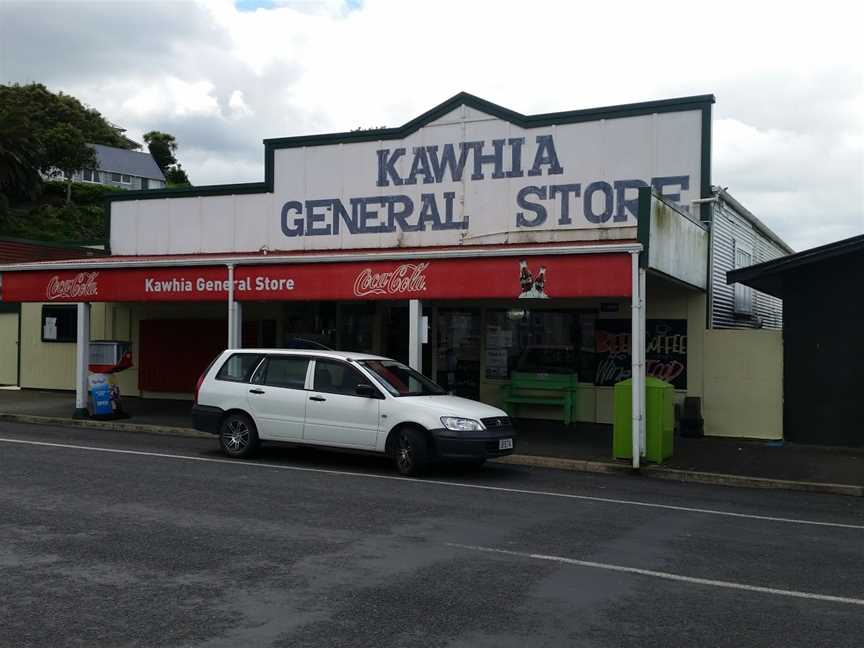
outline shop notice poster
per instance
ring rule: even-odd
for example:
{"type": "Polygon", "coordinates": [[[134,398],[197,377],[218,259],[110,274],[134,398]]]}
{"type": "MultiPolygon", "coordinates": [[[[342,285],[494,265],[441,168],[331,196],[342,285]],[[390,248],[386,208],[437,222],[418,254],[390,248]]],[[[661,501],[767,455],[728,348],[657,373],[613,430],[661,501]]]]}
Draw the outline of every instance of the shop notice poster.
{"type": "MultiPolygon", "coordinates": [[[[683,319],[649,319],[646,323],[646,375],[661,379],[674,385],[675,389],[687,389],[687,321],[683,319]]],[[[631,320],[619,319],[609,320],[597,320],[595,336],[596,367],[594,384],[600,386],[609,386],[631,377],[631,320]]]]}

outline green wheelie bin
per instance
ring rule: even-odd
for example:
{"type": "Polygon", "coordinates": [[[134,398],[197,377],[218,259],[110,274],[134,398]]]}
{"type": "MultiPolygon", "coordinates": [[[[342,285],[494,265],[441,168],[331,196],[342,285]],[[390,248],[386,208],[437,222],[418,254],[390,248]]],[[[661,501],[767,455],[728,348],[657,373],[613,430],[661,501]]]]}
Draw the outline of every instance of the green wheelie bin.
{"type": "MultiPolygon", "coordinates": [[[[645,427],[646,439],[646,450],[645,459],[652,462],[660,463],[674,454],[674,388],[672,384],[652,377],[646,377],[645,427]]],[[[613,446],[613,456],[617,459],[632,459],[632,378],[615,384],[614,389],[613,446]]]]}

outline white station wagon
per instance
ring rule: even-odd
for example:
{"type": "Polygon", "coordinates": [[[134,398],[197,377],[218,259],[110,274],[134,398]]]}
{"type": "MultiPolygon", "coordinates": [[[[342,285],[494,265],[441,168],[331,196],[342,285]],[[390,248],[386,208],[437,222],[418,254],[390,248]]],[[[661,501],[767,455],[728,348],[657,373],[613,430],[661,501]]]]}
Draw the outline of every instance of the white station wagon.
{"type": "Polygon", "coordinates": [[[462,461],[479,465],[489,458],[513,453],[516,433],[505,411],[469,399],[453,396],[429,379],[398,361],[368,354],[312,350],[241,349],[224,351],[199,378],[193,410],[194,428],[218,435],[222,450],[230,457],[248,458],[263,440],[386,454],[394,459],[398,471],[405,475],[417,474],[434,461],[462,461]]]}

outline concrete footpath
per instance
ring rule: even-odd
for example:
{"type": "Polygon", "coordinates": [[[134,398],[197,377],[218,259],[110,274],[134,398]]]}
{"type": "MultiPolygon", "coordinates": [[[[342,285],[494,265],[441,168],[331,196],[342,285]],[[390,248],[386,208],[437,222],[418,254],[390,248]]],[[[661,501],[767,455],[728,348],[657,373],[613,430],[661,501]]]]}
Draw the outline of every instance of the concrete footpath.
{"type": "MultiPolygon", "coordinates": [[[[647,465],[640,471],[642,475],[668,480],[760,488],[770,488],[864,496],[864,448],[840,448],[715,438],[692,439],[676,438],[675,456],[662,465],[647,465]]],[[[191,428],[190,401],[124,397],[124,406],[130,415],[130,419],[115,421],[75,420],[71,416],[74,406],[74,396],[68,392],[0,389],[0,420],[183,436],[211,436],[191,428]]],[[[566,426],[546,421],[520,420],[519,427],[521,436],[517,445],[518,454],[499,460],[503,463],[600,473],[632,473],[629,463],[611,459],[610,426],[588,425],[566,426]]]]}

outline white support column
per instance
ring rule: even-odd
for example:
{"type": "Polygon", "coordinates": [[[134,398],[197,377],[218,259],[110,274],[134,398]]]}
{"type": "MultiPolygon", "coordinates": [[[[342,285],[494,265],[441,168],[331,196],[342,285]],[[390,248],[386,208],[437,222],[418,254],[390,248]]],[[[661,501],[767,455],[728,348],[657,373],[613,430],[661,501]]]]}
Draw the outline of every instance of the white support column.
{"type": "Polygon", "coordinates": [[[227,264],[228,278],[227,317],[228,331],[227,348],[230,349],[236,348],[236,313],[234,295],[234,268],[233,264],[227,264]]]}
{"type": "Polygon", "coordinates": [[[646,377],[646,361],[647,329],[646,321],[647,315],[646,270],[641,267],[639,271],[640,277],[640,332],[639,355],[640,377],[640,443],[641,457],[646,454],[646,377]]]}
{"type": "Polygon", "coordinates": [[[74,418],[85,418],[89,416],[87,406],[88,394],[90,325],[91,303],[78,303],[77,309],[76,369],[76,400],[74,418]]]}
{"type": "Polygon", "coordinates": [[[419,300],[409,300],[409,366],[419,372],[422,372],[422,338],[421,334],[422,316],[422,302],[419,300]]]}
{"type": "Polygon", "coordinates": [[[641,442],[640,438],[642,418],[641,397],[642,392],[640,359],[641,355],[640,347],[642,338],[641,325],[642,319],[641,310],[639,254],[633,251],[631,258],[631,359],[632,399],[631,403],[632,413],[631,429],[632,437],[632,467],[637,470],[640,466],[641,448],[641,442]]]}

